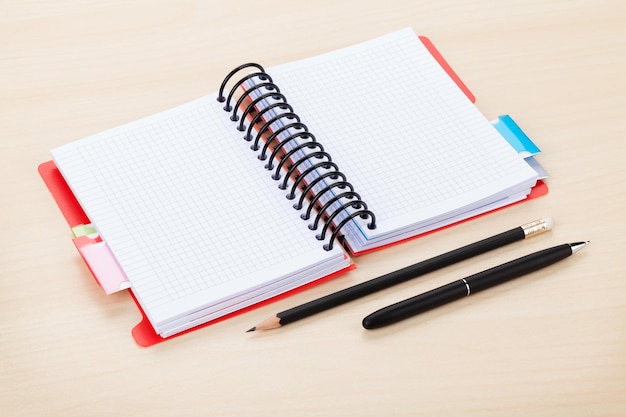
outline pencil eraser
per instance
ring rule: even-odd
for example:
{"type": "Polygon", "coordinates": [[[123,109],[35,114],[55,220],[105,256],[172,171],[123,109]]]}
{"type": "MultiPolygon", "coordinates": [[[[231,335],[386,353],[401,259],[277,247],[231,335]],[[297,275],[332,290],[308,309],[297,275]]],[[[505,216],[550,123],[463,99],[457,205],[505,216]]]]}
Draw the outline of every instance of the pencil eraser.
{"type": "Polygon", "coordinates": [[[547,230],[551,230],[553,227],[554,223],[552,218],[550,217],[549,217],[544,218],[544,219],[546,226],[547,230]]]}

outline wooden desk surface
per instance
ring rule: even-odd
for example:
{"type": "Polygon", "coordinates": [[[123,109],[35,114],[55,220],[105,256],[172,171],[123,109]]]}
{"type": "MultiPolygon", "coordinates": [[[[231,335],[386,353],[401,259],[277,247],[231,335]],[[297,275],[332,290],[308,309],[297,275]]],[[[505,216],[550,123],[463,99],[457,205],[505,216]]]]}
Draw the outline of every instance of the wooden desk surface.
{"type": "Polygon", "coordinates": [[[1,204],[0,302],[0,416],[349,416],[626,416],[626,275],[625,271],[626,153],[626,3],[619,1],[467,1],[419,2],[390,0],[385,2],[315,1],[287,4],[277,2],[157,1],[42,2],[5,0],[0,7],[0,180],[1,204]],[[510,113],[544,151],[538,159],[550,174],[547,196],[403,245],[356,259],[358,270],[290,298],[148,349],[136,347],[129,331],[140,317],[127,292],[107,296],[97,287],[71,243],[69,230],[37,173],[37,165],[49,158],[48,149],[215,91],[225,73],[240,62],[255,61],[271,66],[368,39],[407,26],[430,37],[476,95],[479,108],[490,118],[510,113]],[[273,332],[245,334],[245,330],[275,312],[545,215],[555,218],[555,231],[333,310],[273,332]],[[558,265],[380,331],[364,332],[359,320],[374,309],[517,256],[560,243],[584,239],[593,242],[585,251],[558,265]]]}

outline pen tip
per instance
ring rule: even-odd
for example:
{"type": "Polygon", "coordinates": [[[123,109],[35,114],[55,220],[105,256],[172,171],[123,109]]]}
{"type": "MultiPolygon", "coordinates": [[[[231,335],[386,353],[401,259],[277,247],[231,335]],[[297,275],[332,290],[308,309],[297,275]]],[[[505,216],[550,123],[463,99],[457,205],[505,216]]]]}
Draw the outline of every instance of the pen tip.
{"type": "Polygon", "coordinates": [[[570,244],[571,249],[572,253],[573,254],[577,252],[583,248],[591,242],[589,241],[580,241],[582,242],[578,242],[570,244]]]}
{"type": "Polygon", "coordinates": [[[256,330],[256,327],[252,327],[252,328],[246,331],[247,332],[252,332],[256,330]]]}

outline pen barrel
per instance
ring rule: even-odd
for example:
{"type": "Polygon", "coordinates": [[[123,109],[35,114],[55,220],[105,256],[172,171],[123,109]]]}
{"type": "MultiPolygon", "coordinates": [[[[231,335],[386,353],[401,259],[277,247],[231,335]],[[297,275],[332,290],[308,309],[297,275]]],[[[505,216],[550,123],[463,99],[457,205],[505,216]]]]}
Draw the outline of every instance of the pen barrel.
{"type": "Polygon", "coordinates": [[[571,255],[572,251],[570,244],[564,244],[536,252],[508,262],[467,277],[466,280],[471,290],[471,293],[475,293],[540,269],[546,267],[563,259],[571,255]]]}
{"type": "Polygon", "coordinates": [[[463,280],[459,280],[410,298],[391,305],[375,312],[364,318],[363,325],[366,329],[371,329],[385,326],[443,305],[469,295],[468,288],[466,284],[463,280]]]}
{"type": "Polygon", "coordinates": [[[573,246],[569,244],[564,244],[536,252],[456,281],[381,309],[365,317],[362,324],[367,329],[382,327],[429,310],[518,277],[548,266],[570,256],[573,252],[573,246]]]}

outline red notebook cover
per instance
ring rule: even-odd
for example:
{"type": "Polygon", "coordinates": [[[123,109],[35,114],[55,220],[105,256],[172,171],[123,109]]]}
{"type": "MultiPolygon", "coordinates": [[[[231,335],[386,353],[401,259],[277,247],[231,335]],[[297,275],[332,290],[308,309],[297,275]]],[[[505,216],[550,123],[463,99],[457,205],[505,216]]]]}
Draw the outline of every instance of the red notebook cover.
{"type": "MultiPolygon", "coordinates": [[[[130,293],[142,316],[141,320],[132,330],[132,335],[138,345],[143,346],[150,346],[216,323],[275,301],[311,287],[325,281],[336,277],[356,267],[352,262],[348,267],[310,283],[253,305],[229,314],[166,338],[162,337],[155,332],[144,312],[141,308],[132,291],[130,293]]],[[[91,223],[90,221],[57,168],[53,161],[46,161],[39,166],[39,172],[70,227],[91,223]]],[[[427,37],[421,36],[419,38],[447,73],[472,102],[475,102],[475,98],[471,92],[449,65],[427,37]]],[[[426,233],[410,237],[393,243],[356,254],[360,255],[381,249],[423,236],[459,224],[489,213],[485,213],[446,226],[426,233]]],[[[528,198],[519,202],[521,202],[541,196],[548,192],[548,186],[542,181],[538,181],[528,198]]],[[[89,245],[101,242],[99,238],[92,239],[82,236],[73,239],[78,249],[89,245]]],[[[100,284],[97,272],[83,255],[83,258],[95,279],[100,284]]]]}

